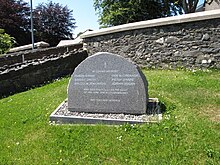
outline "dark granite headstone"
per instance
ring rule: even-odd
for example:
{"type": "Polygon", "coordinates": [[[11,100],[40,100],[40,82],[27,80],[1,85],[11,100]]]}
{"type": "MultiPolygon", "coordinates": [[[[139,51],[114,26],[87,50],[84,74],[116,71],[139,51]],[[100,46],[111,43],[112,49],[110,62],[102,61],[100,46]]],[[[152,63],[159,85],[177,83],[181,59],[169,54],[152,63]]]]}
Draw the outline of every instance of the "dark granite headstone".
{"type": "Polygon", "coordinates": [[[124,58],[120,56],[108,53],[98,53],[94,55],[89,57],[79,64],[72,75],[68,88],[68,110],[71,111],[83,112],[104,113],[114,113],[137,114],[142,114],[146,113],[147,102],[148,100],[147,81],[143,73],[135,65],[128,61],[124,58]]]}

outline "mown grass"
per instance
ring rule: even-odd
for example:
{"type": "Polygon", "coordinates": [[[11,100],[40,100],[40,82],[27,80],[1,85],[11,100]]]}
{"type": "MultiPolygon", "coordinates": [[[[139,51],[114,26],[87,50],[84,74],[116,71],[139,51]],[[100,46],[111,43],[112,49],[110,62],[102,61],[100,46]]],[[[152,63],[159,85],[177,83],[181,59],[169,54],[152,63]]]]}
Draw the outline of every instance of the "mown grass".
{"type": "Polygon", "coordinates": [[[143,70],[149,82],[149,93],[150,97],[157,97],[166,104],[167,109],[162,122],[157,124],[133,125],[114,126],[98,125],[94,126],[86,125],[49,125],[49,116],[54,110],[66,97],[66,90],[69,79],[65,78],[50,84],[5,98],[0,100],[0,164],[19,164],[23,165],[28,164],[125,164],[185,164],[220,164],[220,71],[205,72],[175,71],[143,70]]]}

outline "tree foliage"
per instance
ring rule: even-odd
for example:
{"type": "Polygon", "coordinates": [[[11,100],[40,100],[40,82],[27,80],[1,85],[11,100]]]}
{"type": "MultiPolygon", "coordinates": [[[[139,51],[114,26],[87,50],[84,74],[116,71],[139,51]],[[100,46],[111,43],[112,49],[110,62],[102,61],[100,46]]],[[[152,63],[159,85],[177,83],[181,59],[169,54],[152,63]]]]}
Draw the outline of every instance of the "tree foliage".
{"type": "Polygon", "coordinates": [[[0,29],[0,54],[4,54],[5,53],[14,45],[15,41],[15,39],[6,33],[5,33],[3,29],[0,29]]]}
{"type": "Polygon", "coordinates": [[[194,13],[196,10],[199,0],[179,0],[178,3],[181,4],[181,5],[183,9],[185,14],[192,13],[194,13]]]}
{"type": "Polygon", "coordinates": [[[182,14],[182,9],[179,3],[176,3],[175,0],[94,0],[94,6],[99,15],[99,23],[104,27],[113,26],[128,23],[158,18],[169,16],[173,15],[182,14]]]}
{"type": "Polygon", "coordinates": [[[33,15],[34,17],[34,25],[36,40],[38,41],[42,40],[46,42],[50,43],[51,46],[55,46],[60,40],[64,39],[68,39],[72,38],[72,31],[75,27],[75,20],[72,15],[72,10],[69,10],[67,6],[64,7],[58,3],[54,3],[51,1],[47,3],[42,3],[38,5],[34,11],[33,15]]]}
{"type": "Polygon", "coordinates": [[[16,38],[17,43],[20,45],[26,44],[30,42],[29,26],[29,20],[28,18],[30,14],[30,9],[27,3],[22,0],[0,0],[0,28],[5,29],[5,32],[12,36],[12,37],[16,38]]]}

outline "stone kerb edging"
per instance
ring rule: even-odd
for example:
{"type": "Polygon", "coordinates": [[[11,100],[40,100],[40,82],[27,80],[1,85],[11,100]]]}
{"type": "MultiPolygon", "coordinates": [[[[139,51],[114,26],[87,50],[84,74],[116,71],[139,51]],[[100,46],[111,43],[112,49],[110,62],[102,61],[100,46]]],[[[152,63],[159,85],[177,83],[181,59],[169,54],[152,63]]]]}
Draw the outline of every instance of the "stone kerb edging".
{"type": "Polygon", "coordinates": [[[162,18],[144,21],[137,22],[133,23],[125,24],[117,26],[106,28],[101,29],[96,31],[91,31],[81,35],[81,37],[82,39],[87,38],[114,33],[125,31],[133,30],[137,29],[141,29],[151,27],[161,26],[175,24],[190,22],[199,21],[217,18],[220,18],[220,9],[216,9],[218,10],[213,10],[201,12],[194,13],[181,15],[177,16],[162,18]]]}

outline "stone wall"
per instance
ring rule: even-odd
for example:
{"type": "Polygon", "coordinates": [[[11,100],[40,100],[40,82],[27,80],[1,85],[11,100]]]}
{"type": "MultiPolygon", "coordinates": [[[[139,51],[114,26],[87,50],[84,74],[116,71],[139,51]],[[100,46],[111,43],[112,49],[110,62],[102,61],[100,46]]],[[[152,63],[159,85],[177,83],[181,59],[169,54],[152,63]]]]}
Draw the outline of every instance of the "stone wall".
{"type": "Polygon", "coordinates": [[[71,51],[73,50],[82,48],[82,44],[77,44],[75,45],[66,46],[60,47],[54,47],[42,49],[36,49],[32,51],[32,50],[17,52],[4,55],[0,56],[0,71],[3,70],[5,70],[8,66],[24,62],[23,60],[27,61],[40,59],[45,58],[47,58],[47,56],[58,56],[63,54],[66,52],[71,51]]]}
{"type": "MultiPolygon", "coordinates": [[[[47,48],[44,52],[43,50],[37,52],[29,53],[28,54],[29,59],[27,60],[24,62],[14,63],[10,65],[5,65],[4,67],[5,69],[0,70],[0,98],[15,93],[19,92],[24,91],[32,87],[38,86],[46,83],[61,77],[72,74],[76,66],[88,56],[87,52],[81,49],[66,50],[61,53],[61,51],[56,52],[57,48],[52,49],[54,50],[50,49],[50,53],[49,55],[47,48]],[[38,53],[35,58],[33,56],[38,53]],[[31,61],[30,59],[31,57],[33,57],[31,61]],[[42,58],[39,57],[42,56],[42,58]]],[[[8,60],[11,61],[13,60],[8,60]]]]}
{"type": "Polygon", "coordinates": [[[82,36],[88,50],[89,56],[97,52],[109,52],[121,55],[133,61],[141,67],[154,68],[195,68],[215,68],[220,69],[220,9],[215,11],[203,12],[179,16],[146,21],[118,26],[99,30],[82,36]]]}

